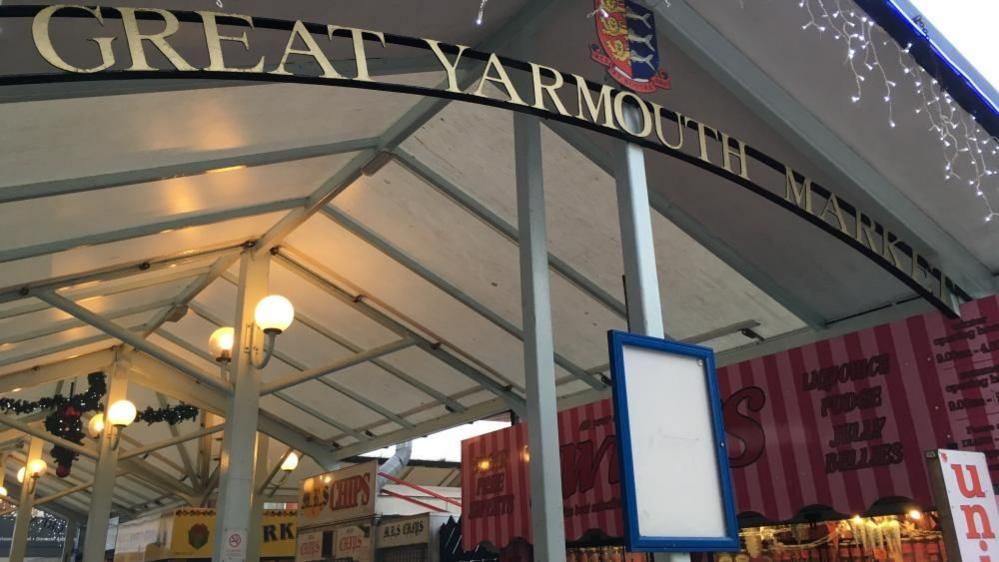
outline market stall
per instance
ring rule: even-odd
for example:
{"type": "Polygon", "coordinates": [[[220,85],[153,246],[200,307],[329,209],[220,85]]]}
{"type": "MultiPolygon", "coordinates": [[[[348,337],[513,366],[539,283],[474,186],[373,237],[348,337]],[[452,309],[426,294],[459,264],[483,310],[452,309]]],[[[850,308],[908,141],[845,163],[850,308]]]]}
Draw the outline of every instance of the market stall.
{"type": "MultiPolygon", "coordinates": [[[[148,562],[172,560],[204,560],[213,558],[212,535],[215,529],[216,510],[205,508],[184,508],[140,518],[122,524],[118,527],[113,562],[148,562]]],[[[261,559],[278,560],[291,560],[294,556],[297,512],[293,510],[264,510],[260,531],[261,545],[261,559]]]]}
{"type": "MultiPolygon", "coordinates": [[[[994,482],[998,471],[994,415],[999,347],[989,339],[999,331],[999,297],[990,297],[963,305],[961,321],[933,312],[724,367],[717,373],[724,409],[730,464],[742,529],[742,551],[736,561],[794,559],[928,561],[944,557],[924,451],[946,448],[984,451],[994,482]]],[[[576,561],[617,560],[622,554],[599,550],[620,546],[623,531],[619,469],[612,402],[605,400],[565,410],[558,415],[566,539],[576,561]]],[[[472,552],[483,545],[503,559],[530,543],[527,425],[521,424],[462,442],[463,495],[462,552],[472,552]]]]}
{"type": "MultiPolygon", "coordinates": [[[[379,473],[377,461],[371,461],[305,479],[302,483],[298,519],[299,533],[296,552],[296,562],[311,562],[333,560],[340,562],[439,562],[439,530],[451,513],[422,499],[417,499],[397,490],[390,491],[377,485],[379,473]],[[413,515],[415,506],[420,511],[413,515]]],[[[418,491],[437,494],[422,487],[412,486],[418,491]]],[[[392,476],[391,481],[404,482],[392,476]]]]}

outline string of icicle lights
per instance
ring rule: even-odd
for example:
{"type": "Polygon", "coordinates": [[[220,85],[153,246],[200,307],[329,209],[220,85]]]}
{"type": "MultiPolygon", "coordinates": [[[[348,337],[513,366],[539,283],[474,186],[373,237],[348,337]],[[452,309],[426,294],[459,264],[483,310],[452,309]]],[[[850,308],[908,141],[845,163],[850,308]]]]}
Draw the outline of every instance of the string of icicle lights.
{"type": "Polygon", "coordinates": [[[928,131],[938,139],[943,155],[943,176],[949,182],[957,182],[973,191],[985,208],[985,221],[990,222],[999,217],[990,199],[990,193],[997,191],[993,176],[999,175],[999,142],[980,127],[972,116],[959,106],[934,78],[927,73],[909,54],[910,45],[902,47],[860,9],[851,4],[844,7],[842,0],[798,0],[798,7],[807,14],[807,21],[801,26],[802,30],[811,30],[844,44],[847,67],[852,71],[854,87],[850,95],[851,102],[860,102],[865,93],[877,92],[886,107],[888,127],[896,127],[896,109],[893,103],[893,94],[901,87],[900,82],[912,88],[919,101],[914,113],[928,120],[928,131]],[[895,68],[885,68],[881,61],[897,61],[903,76],[894,76],[895,68]]]}

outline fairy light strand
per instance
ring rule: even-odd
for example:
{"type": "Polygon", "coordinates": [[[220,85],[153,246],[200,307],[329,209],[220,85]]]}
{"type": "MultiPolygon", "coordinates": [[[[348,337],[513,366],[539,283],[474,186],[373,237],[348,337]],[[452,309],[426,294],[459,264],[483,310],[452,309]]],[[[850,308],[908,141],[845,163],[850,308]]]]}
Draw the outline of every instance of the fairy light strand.
{"type": "MultiPolygon", "coordinates": [[[[914,114],[925,117],[929,123],[928,131],[938,140],[943,157],[943,177],[948,183],[955,181],[971,189],[984,208],[986,222],[999,221],[999,215],[990,198],[999,195],[994,176],[999,175],[999,140],[978,126],[975,118],[958,105],[942,86],[909,55],[911,44],[902,47],[866,13],[847,0],[849,7],[844,7],[844,0],[798,0],[798,7],[806,13],[808,19],[800,26],[803,31],[814,29],[819,35],[828,35],[845,46],[845,64],[853,75],[853,90],[850,94],[851,103],[858,103],[864,98],[865,86],[872,87],[876,84],[887,114],[887,125],[894,130],[897,126],[893,95],[898,90],[900,81],[909,81],[920,103],[914,114]],[[902,77],[893,76],[894,69],[886,68],[882,61],[896,59],[902,71],[902,77]]],[[[608,16],[602,0],[588,16],[608,16]]],[[[741,7],[745,8],[743,0],[738,0],[741,7]]],[[[669,0],[662,1],[669,8],[669,0]]]]}
{"type": "Polygon", "coordinates": [[[867,91],[876,86],[887,113],[887,124],[893,129],[897,125],[893,96],[902,81],[909,81],[919,102],[914,114],[925,117],[928,122],[928,130],[939,142],[943,158],[943,174],[945,181],[968,187],[984,207],[986,223],[999,218],[990,198],[999,194],[993,176],[999,175],[999,141],[981,128],[972,116],[959,106],[937,81],[922,68],[908,53],[912,45],[901,46],[861,10],[854,7],[845,8],[842,0],[798,0],[798,6],[808,18],[801,26],[802,31],[812,30],[845,45],[845,65],[853,74],[853,87],[850,96],[851,103],[859,103],[867,91]],[[893,77],[894,69],[886,68],[882,61],[896,59],[903,77],[893,77]]]}
{"type": "Polygon", "coordinates": [[[475,22],[476,26],[481,26],[483,22],[484,14],[485,7],[488,0],[481,0],[477,15],[475,22]]]}

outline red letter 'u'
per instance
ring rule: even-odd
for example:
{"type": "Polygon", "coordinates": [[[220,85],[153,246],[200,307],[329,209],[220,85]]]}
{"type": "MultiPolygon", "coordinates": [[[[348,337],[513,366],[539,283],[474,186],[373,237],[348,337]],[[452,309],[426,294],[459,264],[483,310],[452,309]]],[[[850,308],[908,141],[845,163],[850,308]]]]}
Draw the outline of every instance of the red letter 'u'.
{"type": "Polygon", "coordinates": [[[972,484],[970,490],[963,474],[962,465],[950,465],[956,478],[960,491],[965,498],[981,498],[986,496],[981,484],[980,478],[978,473],[977,466],[969,465],[963,467],[971,474],[972,484]]]}

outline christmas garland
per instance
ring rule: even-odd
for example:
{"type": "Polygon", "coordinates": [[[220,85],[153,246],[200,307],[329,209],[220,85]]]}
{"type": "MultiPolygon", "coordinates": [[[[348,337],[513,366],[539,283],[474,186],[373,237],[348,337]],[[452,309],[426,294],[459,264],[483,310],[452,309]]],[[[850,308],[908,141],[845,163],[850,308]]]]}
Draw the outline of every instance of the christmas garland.
{"type": "Polygon", "coordinates": [[[186,420],[193,420],[197,418],[199,411],[197,407],[184,404],[157,409],[149,407],[144,410],[137,413],[136,422],[142,421],[150,425],[154,423],[165,422],[172,426],[177,424],[186,420]]]}
{"type": "Polygon", "coordinates": [[[0,411],[21,415],[30,414],[36,411],[64,408],[70,406],[82,413],[101,409],[100,400],[108,392],[104,373],[97,372],[87,375],[89,389],[84,393],[71,395],[67,397],[60,394],[31,401],[20,399],[0,398],[0,411]]]}
{"type": "MultiPolygon", "coordinates": [[[[106,376],[100,371],[87,375],[88,389],[83,393],[71,393],[68,397],[60,394],[31,401],[22,399],[0,398],[0,411],[21,415],[30,414],[37,411],[54,410],[45,419],[44,425],[47,431],[56,436],[78,444],[82,443],[85,433],[81,417],[84,413],[103,411],[104,407],[101,400],[107,392],[106,376]]],[[[196,407],[184,404],[156,409],[149,407],[137,413],[136,421],[143,421],[150,425],[154,423],[167,422],[172,426],[183,421],[196,419],[199,411],[196,407]]],[[[73,461],[79,456],[73,451],[57,445],[52,448],[51,455],[57,465],[56,474],[61,477],[69,476],[73,461]]]]}

